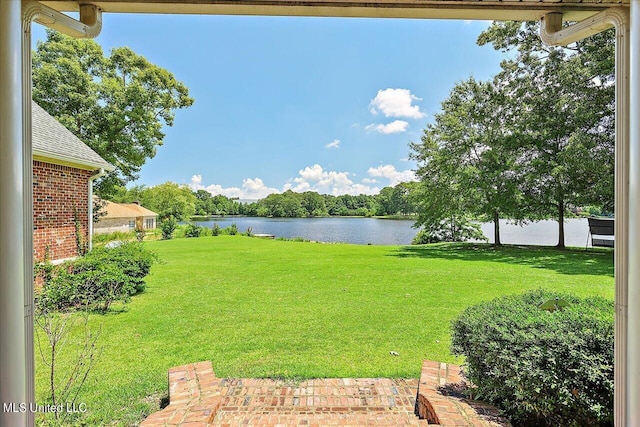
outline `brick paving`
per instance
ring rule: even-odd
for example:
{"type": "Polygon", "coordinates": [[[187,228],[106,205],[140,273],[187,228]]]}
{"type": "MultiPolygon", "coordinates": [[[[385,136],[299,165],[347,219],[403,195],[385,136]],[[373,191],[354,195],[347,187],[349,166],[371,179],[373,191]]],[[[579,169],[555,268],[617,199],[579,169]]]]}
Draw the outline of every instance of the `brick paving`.
{"type": "Polygon", "coordinates": [[[477,427],[510,426],[507,420],[501,418],[497,409],[487,404],[457,396],[443,394],[443,390],[450,386],[466,386],[461,374],[460,366],[425,360],[422,367],[417,396],[418,402],[416,406],[416,411],[419,417],[428,421],[430,425],[455,426],[470,426],[477,427]]]}
{"type": "Polygon", "coordinates": [[[225,390],[222,404],[212,424],[214,426],[258,425],[306,426],[341,425],[364,426],[368,425],[399,426],[417,426],[422,425],[414,414],[416,393],[418,381],[414,379],[314,379],[296,383],[263,379],[241,379],[221,380],[220,385],[225,390]]]}
{"type": "Polygon", "coordinates": [[[170,403],[167,407],[151,415],[141,423],[141,427],[180,426],[184,427],[281,426],[377,426],[382,427],[438,425],[449,426],[476,426],[481,427],[508,426],[495,416],[495,409],[479,403],[441,394],[441,386],[461,381],[460,367],[425,360],[420,379],[390,379],[386,378],[354,379],[350,378],[334,379],[315,379],[296,382],[280,380],[216,378],[210,362],[204,362],[173,368],[169,371],[170,403]]]}

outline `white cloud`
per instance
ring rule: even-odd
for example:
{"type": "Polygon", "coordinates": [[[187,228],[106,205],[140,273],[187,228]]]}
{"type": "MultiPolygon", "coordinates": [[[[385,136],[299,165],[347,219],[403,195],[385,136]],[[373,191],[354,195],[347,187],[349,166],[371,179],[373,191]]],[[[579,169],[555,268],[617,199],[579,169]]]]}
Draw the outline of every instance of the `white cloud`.
{"type": "Polygon", "coordinates": [[[409,124],[408,122],[401,120],[396,120],[392,122],[387,124],[371,124],[364,128],[368,131],[374,131],[385,134],[390,134],[406,132],[409,124]]]}
{"type": "Polygon", "coordinates": [[[416,179],[414,172],[410,170],[399,171],[391,164],[368,168],[367,176],[358,182],[354,182],[356,174],[345,171],[336,171],[326,170],[318,163],[299,170],[297,176],[287,181],[283,186],[281,190],[267,186],[261,178],[244,178],[240,187],[224,187],[218,184],[204,185],[202,175],[196,174],[191,177],[190,187],[194,190],[204,189],[214,195],[220,194],[229,197],[235,197],[245,200],[255,200],[263,198],[270,194],[283,192],[289,190],[296,192],[314,191],[323,194],[331,194],[336,196],[346,194],[354,195],[365,194],[371,195],[379,193],[381,187],[379,179],[383,178],[389,181],[388,185],[394,186],[400,182],[415,181],[416,179]]]}
{"type": "Polygon", "coordinates": [[[413,119],[423,118],[427,115],[420,111],[420,107],[412,104],[415,101],[420,101],[421,99],[412,94],[409,89],[396,89],[388,88],[383,90],[379,90],[375,98],[370,103],[370,112],[373,114],[381,113],[387,117],[401,117],[413,119]]]}
{"type": "Polygon", "coordinates": [[[273,193],[277,193],[280,191],[275,188],[271,188],[265,185],[261,178],[257,178],[253,179],[247,178],[243,180],[242,188],[246,191],[246,197],[243,197],[249,199],[258,199],[263,198],[273,193]]]}
{"type": "MultiPolygon", "coordinates": [[[[299,171],[299,175],[305,180],[317,181],[321,179],[326,173],[320,165],[316,164],[312,166],[299,171]]],[[[295,178],[298,179],[300,178],[295,178]]]]}
{"type": "Polygon", "coordinates": [[[325,145],[325,148],[331,149],[332,148],[339,148],[340,146],[341,141],[338,139],[336,139],[331,142],[325,145]]]}
{"type": "Polygon", "coordinates": [[[417,179],[414,172],[411,170],[397,171],[393,165],[388,164],[380,166],[374,168],[372,167],[368,169],[368,175],[374,177],[381,177],[386,178],[390,181],[389,184],[390,186],[394,186],[401,182],[417,181],[417,179]]]}
{"type": "Polygon", "coordinates": [[[195,192],[198,188],[199,190],[202,186],[202,175],[198,174],[192,176],[190,185],[189,185],[195,192]]]}
{"type": "Polygon", "coordinates": [[[284,190],[290,189],[295,192],[314,191],[324,194],[340,195],[345,194],[357,195],[362,194],[376,194],[380,191],[378,187],[373,187],[360,183],[354,183],[350,177],[355,175],[348,172],[329,171],[325,170],[318,163],[312,166],[308,166],[299,171],[299,175],[290,182],[285,185],[284,190]]]}
{"type": "Polygon", "coordinates": [[[269,187],[264,184],[263,180],[257,177],[253,179],[249,178],[243,179],[242,187],[226,187],[216,184],[212,184],[208,186],[202,185],[202,176],[198,174],[192,176],[190,186],[193,191],[203,189],[209,192],[213,195],[223,195],[227,197],[237,197],[241,199],[258,199],[263,198],[270,194],[280,192],[278,189],[269,187]]]}
{"type": "Polygon", "coordinates": [[[284,184],[281,191],[276,188],[269,187],[259,178],[247,178],[243,180],[241,187],[224,187],[218,184],[204,185],[202,175],[198,174],[192,176],[189,186],[193,190],[204,189],[214,195],[220,194],[229,197],[236,197],[243,200],[255,200],[263,198],[273,193],[278,193],[290,190],[297,192],[313,191],[323,194],[331,194],[336,196],[346,194],[354,195],[365,194],[373,195],[380,191],[380,187],[367,185],[377,183],[376,179],[364,178],[361,183],[355,183],[351,178],[356,175],[349,172],[329,171],[324,169],[318,163],[300,170],[297,176],[284,184]]]}

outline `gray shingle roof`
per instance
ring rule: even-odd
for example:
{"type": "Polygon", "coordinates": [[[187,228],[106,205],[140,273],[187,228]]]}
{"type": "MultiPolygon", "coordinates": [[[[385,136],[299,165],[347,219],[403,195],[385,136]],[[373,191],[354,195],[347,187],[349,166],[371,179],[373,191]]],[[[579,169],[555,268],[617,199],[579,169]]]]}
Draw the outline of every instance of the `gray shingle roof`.
{"type": "Polygon", "coordinates": [[[32,101],[32,144],[34,156],[38,156],[55,160],[81,165],[93,169],[103,168],[107,170],[112,170],[115,168],[107,162],[60,123],[43,109],[36,103],[32,101]]]}

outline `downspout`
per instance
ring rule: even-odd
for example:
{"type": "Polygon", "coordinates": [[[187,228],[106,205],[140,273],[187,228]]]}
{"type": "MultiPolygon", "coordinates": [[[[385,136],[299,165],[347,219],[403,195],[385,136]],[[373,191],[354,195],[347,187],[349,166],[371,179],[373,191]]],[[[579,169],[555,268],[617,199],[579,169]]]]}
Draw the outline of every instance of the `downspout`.
{"type": "Polygon", "coordinates": [[[93,182],[106,174],[105,168],[100,168],[98,172],[90,177],[88,183],[88,250],[91,251],[93,247],[92,241],[93,233],[93,182]]]}
{"type": "MultiPolygon", "coordinates": [[[[24,324],[24,349],[19,349],[11,344],[0,340],[0,347],[5,347],[16,354],[21,354],[22,364],[13,366],[2,364],[3,380],[1,386],[3,395],[14,393],[14,381],[22,381],[26,388],[26,398],[24,402],[28,405],[35,402],[34,326],[33,263],[33,226],[32,185],[33,166],[32,155],[32,114],[31,110],[32,94],[31,25],[33,21],[75,38],[92,38],[97,36],[102,28],[102,13],[98,7],[88,4],[80,5],[80,22],[35,1],[23,0],[21,5],[22,25],[22,44],[21,48],[22,74],[22,157],[15,157],[11,159],[22,166],[22,240],[24,248],[21,265],[23,278],[22,283],[15,281],[15,286],[22,286],[24,295],[24,312],[20,319],[24,324]],[[5,376],[11,376],[11,381],[5,381],[5,376]]],[[[35,422],[35,415],[31,410],[23,414],[13,414],[3,411],[0,415],[0,425],[24,425],[33,426],[35,422]],[[25,422],[21,421],[17,422],[17,417],[23,417],[25,422]]],[[[21,267],[13,263],[8,269],[17,269],[21,267]]],[[[21,2],[0,0],[0,2],[15,4],[21,2]]],[[[2,328],[10,324],[3,321],[2,328]]],[[[6,286],[3,280],[0,286],[6,286]]]]}
{"type": "Polygon", "coordinates": [[[102,27],[102,12],[98,7],[90,4],[82,4],[79,6],[80,12],[80,19],[79,21],[57,11],[36,1],[31,0],[23,1],[23,23],[29,25],[34,21],[42,25],[72,37],[77,38],[95,38],[100,34],[102,27]]]}
{"type": "MultiPolygon", "coordinates": [[[[578,23],[562,28],[562,13],[551,13],[542,18],[540,28],[540,37],[545,44],[554,46],[567,45],[613,27],[616,29],[615,86],[615,246],[614,250],[615,264],[615,303],[614,386],[614,422],[616,427],[640,426],[640,408],[636,401],[640,388],[640,381],[634,377],[640,370],[640,354],[637,343],[637,330],[629,336],[629,313],[640,310],[637,301],[631,301],[635,306],[633,310],[629,309],[629,289],[637,289],[640,284],[640,274],[632,272],[637,263],[637,243],[631,238],[630,217],[630,170],[636,174],[640,164],[636,163],[630,168],[630,130],[631,126],[630,103],[630,63],[631,59],[630,22],[629,8],[615,7],[606,10],[578,23]]],[[[640,76],[634,74],[634,81],[638,80],[640,76]]]]}

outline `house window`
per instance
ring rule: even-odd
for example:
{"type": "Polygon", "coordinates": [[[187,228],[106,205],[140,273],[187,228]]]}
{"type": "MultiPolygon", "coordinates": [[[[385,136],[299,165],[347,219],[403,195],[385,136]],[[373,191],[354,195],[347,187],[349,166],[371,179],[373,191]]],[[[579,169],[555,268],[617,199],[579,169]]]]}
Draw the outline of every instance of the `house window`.
{"type": "Polygon", "coordinates": [[[147,229],[151,229],[155,228],[154,225],[154,219],[152,218],[147,218],[145,222],[145,228],[147,229]]]}
{"type": "Polygon", "coordinates": [[[135,228],[135,220],[131,220],[133,221],[129,221],[129,228],[130,230],[134,230],[135,228]]]}

